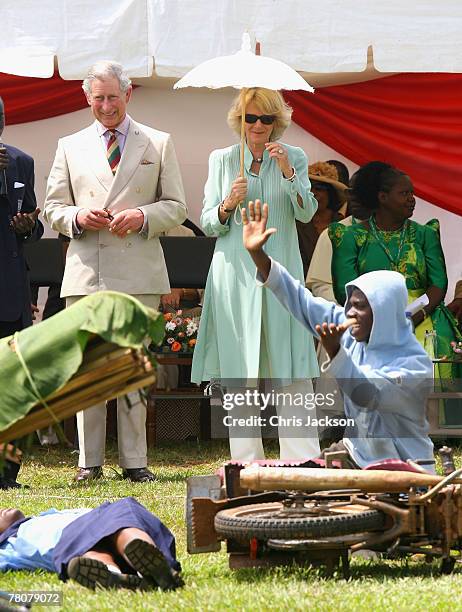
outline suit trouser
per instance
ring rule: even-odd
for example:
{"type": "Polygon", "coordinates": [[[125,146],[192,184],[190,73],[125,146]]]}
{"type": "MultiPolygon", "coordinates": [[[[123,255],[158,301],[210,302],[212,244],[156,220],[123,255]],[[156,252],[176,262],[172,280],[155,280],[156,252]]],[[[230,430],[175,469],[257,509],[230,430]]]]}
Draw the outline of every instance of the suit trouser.
{"type": "MultiPolygon", "coordinates": [[[[127,405],[125,397],[117,398],[117,420],[119,464],[122,468],[130,469],[143,467],[147,467],[146,414],[146,407],[140,400],[138,392],[128,393],[130,409],[127,405]]],[[[106,426],[106,403],[102,402],[77,413],[77,423],[79,443],[79,467],[93,467],[103,465],[105,452],[106,426]]],[[[147,295],[132,295],[145,305],[154,308],[159,307],[160,295],[147,295]]],[[[66,306],[70,306],[84,296],[72,296],[66,298],[66,306]]]]}

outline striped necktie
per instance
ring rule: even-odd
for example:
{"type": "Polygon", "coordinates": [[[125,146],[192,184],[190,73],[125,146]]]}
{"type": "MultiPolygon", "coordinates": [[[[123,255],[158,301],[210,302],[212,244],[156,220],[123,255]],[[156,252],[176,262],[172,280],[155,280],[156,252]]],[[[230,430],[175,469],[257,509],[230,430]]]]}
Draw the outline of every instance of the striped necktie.
{"type": "Polygon", "coordinates": [[[116,134],[116,130],[108,130],[110,136],[107,143],[107,157],[110,167],[114,176],[116,172],[118,165],[120,161],[121,155],[116,134]]]}

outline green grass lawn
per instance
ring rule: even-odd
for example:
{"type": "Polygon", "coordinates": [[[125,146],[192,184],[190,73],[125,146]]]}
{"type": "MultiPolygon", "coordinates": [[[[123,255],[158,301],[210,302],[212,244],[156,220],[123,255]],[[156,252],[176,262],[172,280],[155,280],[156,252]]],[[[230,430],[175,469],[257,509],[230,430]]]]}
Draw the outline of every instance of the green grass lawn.
{"type": "MultiPolygon", "coordinates": [[[[39,512],[49,508],[94,507],[106,500],[113,500],[129,495],[134,496],[160,518],[176,535],[178,555],[183,567],[185,587],[174,592],[91,591],[71,582],[61,583],[56,575],[43,572],[29,573],[21,572],[7,573],[0,576],[1,589],[6,591],[63,590],[64,610],[112,611],[121,610],[309,610],[462,610],[462,574],[458,565],[451,576],[440,576],[438,563],[428,564],[411,561],[368,561],[353,559],[351,565],[352,578],[346,582],[340,574],[328,579],[321,569],[288,567],[259,570],[229,571],[226,552],[200,555],[187,555],[184,516],[185,494],[185,479],[192,475],[210,474],[228,458],[227,444],[218,442],[204,443],[177,443],[150,451],[149,464],[159,479],[153,484],[133,484],[120,479],[116,473],[116,455],[113,449],[108,450],[104,480],[92,486],[71,485],[77,456],[64,449],[33,447],[21,470],[20,481],[31,485],[29,490],[0,491],[2,507],[19,507],[27,514],[39,512]]],[[[275,444],[269,446],[269,454],[276,456],[275,444]]]]}

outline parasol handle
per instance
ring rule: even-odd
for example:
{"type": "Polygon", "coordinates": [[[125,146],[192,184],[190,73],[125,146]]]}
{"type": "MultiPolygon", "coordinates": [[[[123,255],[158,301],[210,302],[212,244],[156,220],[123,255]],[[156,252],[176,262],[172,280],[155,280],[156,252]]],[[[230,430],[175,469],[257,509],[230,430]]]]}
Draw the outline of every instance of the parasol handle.
{"type": "Polygon", "coordinates": [[[245,132],[244,128],[245,124],[245,106],[246,88],[243,88],[241,92],[241,136],[240,159],[240,177],[243,178],[244,176],[244,154],[245,136],[245,132]]]}

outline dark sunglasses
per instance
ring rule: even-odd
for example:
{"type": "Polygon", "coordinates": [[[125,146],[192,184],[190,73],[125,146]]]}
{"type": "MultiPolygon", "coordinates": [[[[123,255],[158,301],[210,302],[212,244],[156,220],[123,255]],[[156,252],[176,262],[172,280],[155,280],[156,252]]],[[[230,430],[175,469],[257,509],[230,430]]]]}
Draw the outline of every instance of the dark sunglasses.
{"type": "Polygon", "coordinates": [[[257,122],[257,120],[260,120],[262,124],[266,125],[270,125],[274,123],[275,119],[275,116],[271,115],[265,115],[245,114],[245,122],[251,124],[253,124],[257,122]]]}

